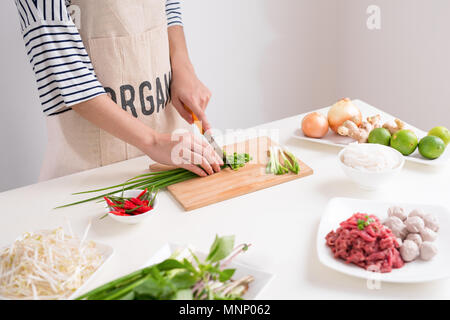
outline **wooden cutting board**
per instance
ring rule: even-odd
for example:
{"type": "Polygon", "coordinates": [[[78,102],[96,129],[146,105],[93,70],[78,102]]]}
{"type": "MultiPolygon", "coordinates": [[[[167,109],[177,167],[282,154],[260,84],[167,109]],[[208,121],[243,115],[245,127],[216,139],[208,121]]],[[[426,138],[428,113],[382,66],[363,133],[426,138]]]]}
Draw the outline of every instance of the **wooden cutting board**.
{"type": "MultiPolygon", "coordinates": [[[[267,153],[270,147],[276,145],[269,137],[261,137],[224,147],[224,151],[228,154],[239,153],[248,153],[253,157],[253,161],[237,172],[228,168],[214,175],[203,178],[195,178],[191,180],[179,183],[168,187],[168,190],[173,196],[183,207],[187,211],[193,210],[236,197],[284,183],[290,181],[308,176],[313,174],[313,170],[303,162],[299,160],[301,170],[298,176],[292,173],[280,176],[270,174],[266,174],[266,166],[268,162],[268,157],[267,153]]],[[[171,168],[157,164],[150,166],[152,171],[163,171],[171,168]]]]}

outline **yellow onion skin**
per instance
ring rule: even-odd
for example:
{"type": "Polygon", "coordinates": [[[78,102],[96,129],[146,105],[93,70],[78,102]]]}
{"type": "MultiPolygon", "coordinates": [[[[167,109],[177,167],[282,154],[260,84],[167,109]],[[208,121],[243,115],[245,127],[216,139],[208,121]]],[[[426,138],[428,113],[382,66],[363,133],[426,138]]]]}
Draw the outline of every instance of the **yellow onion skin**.
{"type": "Polygon", "coordinates": [[[358,107],[355,106],[349,98],[346,98],[341,100],[331,107],[328,113],[328,119],[329,125],[332,130],[337,133],[340,126],[342,126],[345,121],[350,120],[354,122],[359,127],[362,123],[362,116],[361,112],[358,107]]]}
{"type": "Polygon", "coordinates": [[[305,136],[312,138],[322,138],[328,133],[329,129],[328,118],[323,115],[317,112],[309,114],[303,119],[302,124],[302,130],[305,136]]]}

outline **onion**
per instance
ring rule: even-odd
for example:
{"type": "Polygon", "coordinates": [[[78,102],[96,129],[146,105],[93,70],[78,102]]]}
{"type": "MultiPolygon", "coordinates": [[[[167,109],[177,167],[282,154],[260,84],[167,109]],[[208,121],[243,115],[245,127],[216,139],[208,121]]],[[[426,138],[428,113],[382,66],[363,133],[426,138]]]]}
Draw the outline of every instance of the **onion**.
{"type": "Polygon", "coordinates": [[[323,115],[317,112],[309,114],[303,119],[302,124],[302,129],[305,136],[313,138],[323,138],[327,134],[329,130],[329,126],[327,118],[323,115]]]}
{"type": "Polygon", "coordinates": [[[341,100],[334,105],[333,105],[328,114],[328,121],[330,126],[333,131],[337,133],[340,126],[342,126],[345,121],[350,120],[354,122],[358,127],[362,124],[362,115],[360,111],[352,102],[349,98],[346,98],[341,100]]]}

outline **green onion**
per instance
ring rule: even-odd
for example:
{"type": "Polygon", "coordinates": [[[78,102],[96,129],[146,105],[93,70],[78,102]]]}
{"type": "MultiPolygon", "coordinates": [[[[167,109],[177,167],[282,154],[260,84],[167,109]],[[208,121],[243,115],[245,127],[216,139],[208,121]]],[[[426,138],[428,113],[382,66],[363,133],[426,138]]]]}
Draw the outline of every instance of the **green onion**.
{"type": "Polygon", "coordinates": [[[269,152],[269,161],[266,168],[266,173],[268,174],[281,175],[288,174],[290,171],[296,174],[299,174],[300,168],[297,158],[290,152],[279,147],[275,146],[270,148],[269,152]]]}
{"type": "MultiPolygon", "coordinates": [[[[128,180],[123,183],[108,187],[93,190],[74,193],[73,195],[88,194],[106,191],[108,192],[90,198],[65,205],[57,207],[56,209],[68,207],[84,203],[101,199],[106,196],[110,197],[117,193],[135,189],[142,190],[148,189],[156,193],[160,190],[172,185],[199,177],[197,175],[183,168],[173,169],[173,170],[149,173],[140,175],[128,180]]],[[[239,155],[236,153],[230,157],[225,155],[226,159],[224,162],[235,170],[237,170],[253,159],[247,154],[243,154],[239,155]]],[[[226,169],[226,165],[221,168],[226,169]]],[[[154,198],[151,201],[153,205],[154,198]]]]}

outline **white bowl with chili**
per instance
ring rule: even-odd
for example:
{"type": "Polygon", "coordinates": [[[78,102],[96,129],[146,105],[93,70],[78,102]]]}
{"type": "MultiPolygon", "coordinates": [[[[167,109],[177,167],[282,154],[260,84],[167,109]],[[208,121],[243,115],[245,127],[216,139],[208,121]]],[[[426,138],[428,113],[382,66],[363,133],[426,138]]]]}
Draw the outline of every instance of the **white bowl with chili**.
{"type": "Polygon", "coordinates": [[[126,191],[117,193],[113,195],[106,197],[108,200],[105,199],[107,207],[106,208],[108,216],[118,222],[132,225],[140,223],[149,217],[155,214],[155,210],[158,204],[158,200],[155,193],[151,193],[150,191],[140,190],[126,190],[126,191]]]}

